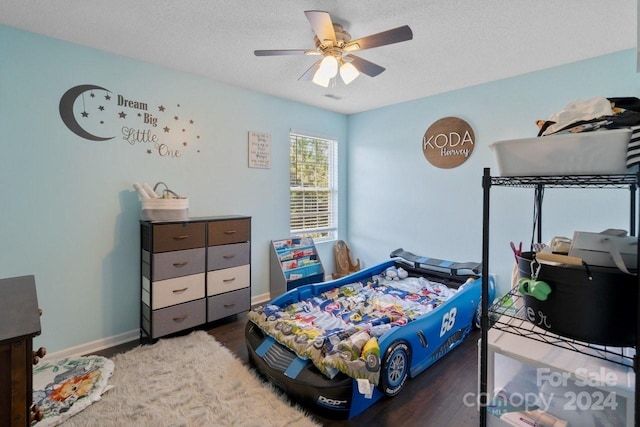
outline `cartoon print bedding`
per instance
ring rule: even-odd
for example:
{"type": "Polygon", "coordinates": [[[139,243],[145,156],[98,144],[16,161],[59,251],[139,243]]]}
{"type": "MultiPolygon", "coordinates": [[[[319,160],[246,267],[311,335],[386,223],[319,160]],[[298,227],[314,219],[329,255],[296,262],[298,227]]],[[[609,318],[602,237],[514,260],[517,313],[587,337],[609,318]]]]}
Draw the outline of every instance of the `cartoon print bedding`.
{"type": "Polygon", "coordinates": [[[373,277],[367,282],[356,282],[333,289],[311,298],[282,307],[273,304],[257,307],[248,313],[248,318],[266,333],[304,359],[310,359],[319,370],[331,379],[341,372],[355,379],[362,378],[377,386],[380,376],[380,355],[377,339],[390,329],[403,325],[432,310],[454,295],[457,290],[421,277],[408,277],[401,280],[392,280],[381,274],[373,277]]]}

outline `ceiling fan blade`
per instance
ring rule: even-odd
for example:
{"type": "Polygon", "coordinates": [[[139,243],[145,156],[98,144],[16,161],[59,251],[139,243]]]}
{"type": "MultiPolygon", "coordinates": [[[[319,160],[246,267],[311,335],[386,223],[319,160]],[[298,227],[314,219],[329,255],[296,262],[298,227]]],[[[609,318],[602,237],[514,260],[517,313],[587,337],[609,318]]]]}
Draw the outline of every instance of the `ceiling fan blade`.
{"type": "Polygon", "coordinates": [[[318,55],[321,53],[312,49],[284,49],[282,50],[255,50],[254,52],[255,56],[267,56],[288,55],[318,55]]]}
{"type": "Polygon", "coordinates": [[[376,64],[356,56],[351,54],[344,56],[344,58],[350,61],[355,68],[360,72],[372,77],[376,76],[383,72],[385,68],[376,64]]]}
{"type": "Polygon", "coordinates": [[[312,80],[316,72],[320,66],[320,64],[322,60],[320,59],[313,64],[298,80],[301,81],[308,81],[312,80]]]}
{"type": "Polygon", "coordinates": [[[322,44],[325,40],[329,40],[336,44],[336,38],[332,21],[329,13],[322,11],[310,10],[312,11],[305,11],[305,14],[313,29],[316,35],[322,44]]]}
{"type": "Polygon", "coordinates": [[[409,26],[406,25],[375,34],[363,37],[359,39],[353,40],[346,44],[343,50],[350,51],[368,49],[405,41],[413,39],[413,33],[409,26]]]}

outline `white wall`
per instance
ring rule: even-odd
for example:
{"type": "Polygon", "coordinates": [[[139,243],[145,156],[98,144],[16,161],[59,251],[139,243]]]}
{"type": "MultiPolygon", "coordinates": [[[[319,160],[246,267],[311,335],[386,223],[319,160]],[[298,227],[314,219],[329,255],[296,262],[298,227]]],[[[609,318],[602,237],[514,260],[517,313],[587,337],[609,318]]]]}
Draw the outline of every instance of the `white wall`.
{"type": "MultiPolygon", "coordinates": [[[[354,254],[370,265],[388,257],[390,252],[399,247],[424,256],[457,261],[482,261],[482,168],[491,167],[494,175],[499,174],[489,143],[499,140],[533,137],[537,136],[536,120],[547,118],[573,100],[598,96],[615,97],[640,95],[640,80],[635,67],[635,51],[630,50],[593,59],[358,114],[349,117],[348,181],[349,203],[348,238],[354,254]],[[468,161],[454,169],[440,169],[431,165],[422,154],[422,137],[430,125],[438,119],[450,116],[461,117],[474,129],[476,140],[474,150],[468,161]]],[[[557,235],[571,237],[574,230],[600,231],[610,227],[629,229],[629,190],[576,190],[546,189],[543,211],[543,241],[557,235]]],[[[509,241],[524,241],[526,248],[531,240],[533,219],[533,190],[495,187],[491,191],[491,226],[490,271],[497,274],[501,292],[508,290],[514,258],[509,247],[509,241]]],[[[426,75],[424,84],[430,84],[426,75]]]]}

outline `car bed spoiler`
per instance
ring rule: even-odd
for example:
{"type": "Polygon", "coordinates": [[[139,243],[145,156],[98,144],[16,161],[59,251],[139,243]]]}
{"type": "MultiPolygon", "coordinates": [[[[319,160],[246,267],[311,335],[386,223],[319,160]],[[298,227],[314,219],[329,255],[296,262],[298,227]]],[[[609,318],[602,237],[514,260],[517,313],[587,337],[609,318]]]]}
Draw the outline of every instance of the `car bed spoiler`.
{"type": "Polygon", "coordinates": [[[390,258],[401,258],[398,262],[406,265],[412,269],[443,272],[447,272],[453,276],[477,276],[481,274],[481,264],[472,262],[455,262],[432,258],[418,256],[401,248],[391,251],[390,258]]]}

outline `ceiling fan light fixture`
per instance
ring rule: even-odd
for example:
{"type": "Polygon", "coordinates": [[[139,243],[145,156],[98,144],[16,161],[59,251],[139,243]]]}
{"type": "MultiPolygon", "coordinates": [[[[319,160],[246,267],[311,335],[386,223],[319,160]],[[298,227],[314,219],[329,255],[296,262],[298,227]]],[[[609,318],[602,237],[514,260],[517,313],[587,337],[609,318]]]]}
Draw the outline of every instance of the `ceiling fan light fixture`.
{"type": "Polygon", "coordinates": [[[313,39],[316,49],[299,49],[257,50],[253,52],[257,56],[292,55],[323,55],[321,59],[315,62],[298,80],[303,81],[311,80],[318,85],[327,87],[340,71],[341,77],[345,84],[349,84],[361,73],[373,78],[383,72],[385,68],[352,54],[349,52],[375,48],[410,40],[413,38],[412,30],[406,25],[352,40],[350,35],[341,24],[333,23],[328,12],[316,10],[309,10],[304,12],[315,34],[313,39]],[[342,58],[344,53],[350,53],[345,56],[347,62],[342,58]]]}
{"type": "Polygon", "coordinates": [[[326,55],[322,60],[319,67],[314,76],[314,80],[317,78],[321,80],[327,80],[332,78],[336,76],[338,71],[338,62],[336,58],[332,55],[326,55]]]}
{"type": "Polygon", "coordinates": [[[343,62],[339,69],[340,75],[344,83],[347,85],[349,84],[359,76],[359,72],[354,65],[348,62],[343,62]]]}
{"type": "Polygon", "coordinates": [[[331,78],[323,78],[322,76],[318,76],[318,72],[315,73],[317,74],[313,76],[312,82],[320,86],[327,88],[329,85],[331,78]]]}

